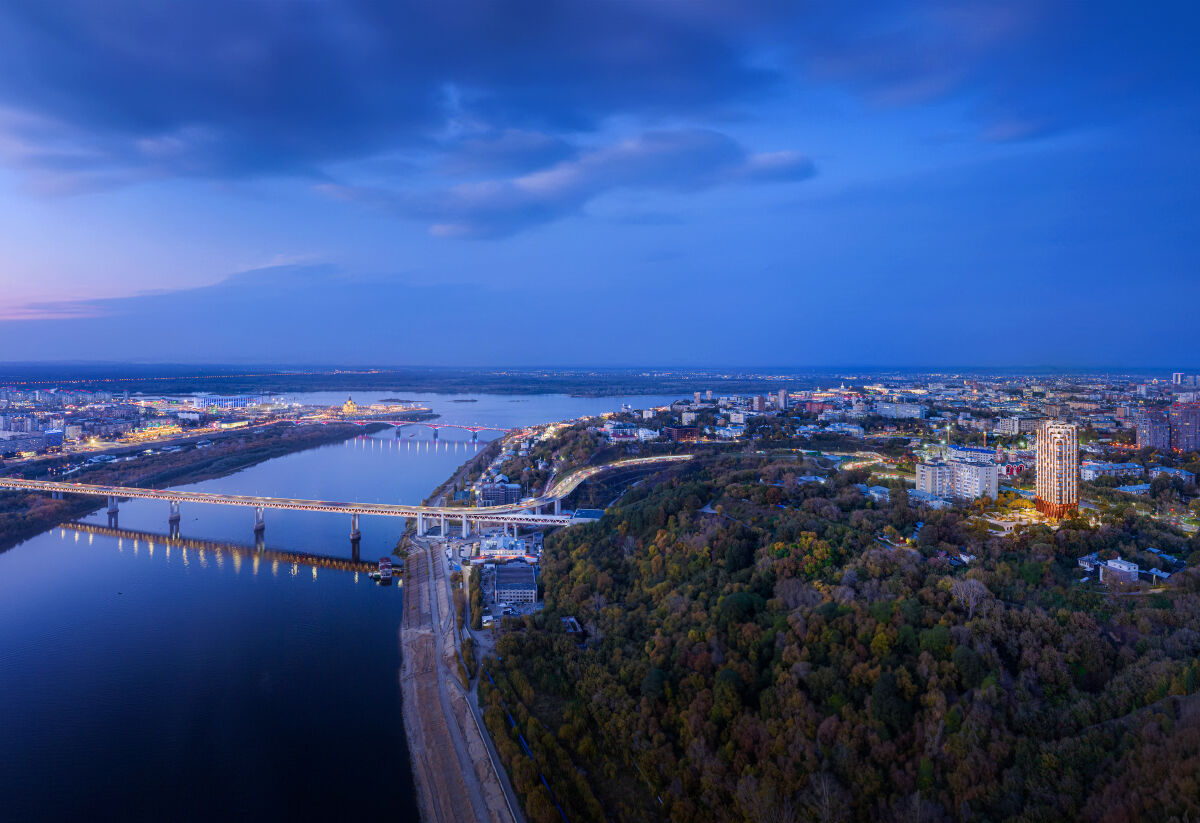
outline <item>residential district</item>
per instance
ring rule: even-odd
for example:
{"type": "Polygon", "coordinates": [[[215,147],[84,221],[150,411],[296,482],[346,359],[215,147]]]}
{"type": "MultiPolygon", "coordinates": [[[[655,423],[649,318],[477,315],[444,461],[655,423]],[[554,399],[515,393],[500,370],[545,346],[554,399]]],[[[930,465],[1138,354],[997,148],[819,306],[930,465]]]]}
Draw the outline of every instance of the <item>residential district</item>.
{"type": "MultiPolygon", "coordinates": [[[[530,460],[540,443],[554,443],[564,429],[575,424],[630,455],[682,448],[762,448],[801,439],[797,452],[823,459],[831,472],[863,467],[887,485],[858,484],[864,497],[886,503],[901,489],[911,504],[935,510],[964,506],[995,535],[1012,534],[1018,527],[1096,513],[1114,502],[1130,502],[1138,511],[1194,534],[1200,526],[1200,494],[1195,483],[1200,457],[1200,375],[1177,373],[1166,379],[1116,385],[1107,381],[1061,380],[1048,383],[1012,380],[899,380],[853,387],[801,390],[782,388],[769,395],[717,396],[705,389],[668,405],[640,409],[627,405],[617,413],[519,430],[501,440],[501,449],[471,482],[455,490],[448,505],[503,506],[518,504],[549,485],[559,468],[550,454],[530,460]]],[[[478,568],[484,607],[477,624],[484,628],[539,610],[539,577],[545,531],[502,528],[440,536],[452,573],[478,568]]],[[[1101,559],[1092,554],[1079,559],[1083,582],[1155,583],[1183,566],[1178,558],[1150,546],[1143,554],[1153,565],[1116,555],[1101,559]]],[[[604,513],[599,509],[576,509],[572,522],[593,522],[604,513]]],[[[828,473],[795,476],[795,484],[826,483],[828,473]]],[[[969,564],[970,555],[948,557],[951,566],[969,564]]],[[[883,545],[905,545],[912,540],[893,541],[881,535],[883,545]]]]}

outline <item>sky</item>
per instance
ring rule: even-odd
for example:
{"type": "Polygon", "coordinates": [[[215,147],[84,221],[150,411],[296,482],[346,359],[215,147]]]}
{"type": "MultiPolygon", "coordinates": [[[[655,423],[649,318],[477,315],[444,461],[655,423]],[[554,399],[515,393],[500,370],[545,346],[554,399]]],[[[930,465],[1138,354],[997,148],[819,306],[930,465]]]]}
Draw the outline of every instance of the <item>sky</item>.
{"type": "Polygon", "coordinates": [[[1185,2],[1128,3],[1105,0],[878,0],[864,4],[819,0],[453,0],[175,0],[4,0],[0,23],[0,359],[383,365],[941,366],[1200,367],[1200,10],[1185,2]]]}

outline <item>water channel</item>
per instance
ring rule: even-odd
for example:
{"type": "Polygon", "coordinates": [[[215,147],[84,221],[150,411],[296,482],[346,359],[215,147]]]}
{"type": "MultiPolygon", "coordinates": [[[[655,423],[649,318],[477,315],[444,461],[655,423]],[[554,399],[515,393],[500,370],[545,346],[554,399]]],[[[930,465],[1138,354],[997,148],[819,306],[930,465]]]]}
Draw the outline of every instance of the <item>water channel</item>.
{"type": "MultiPolygon", "coordinates": [[[[217,545],[187,548],[166,545],[168,505],[154,500],[121,503],[118,535],[56,527],[0,555],[0,819],[68,820],[103,816],[131,820],[198,820],[290,817],[344,819],[385,812],[401,820],[418,819],[400,711],[398,630],[403,592],[349,571],[270,560],[270,550],[350,558],[349,518],[331,514],[267,511],[265,538],[267,553],[256,557],[252,510],[217,506],[183,506],[180,534],[217,545]]],[[[482,446],[463,431],[442,430],[436,443],[427,429],[389,430],[270,460],[229,476],[181,487],[228,493],[416,504],[482,446]]],[[[445,422],[512,427],[670,401],[673,397],[595,398],[536,396],[403,394],[404,399],[425,401],[445,422]]],[[[366,561],[390,553],[404,527],[399,519],[363,517],[360,554],[366,561]]],[[[338,393],[295,395],[297,402],[335,404],[346,399],[338,393]]],[[[360,405],[397,395],[354,393],[360,405]]],[[[108,520],[102,510],[86,520],[101,527],[108,520]]]]}

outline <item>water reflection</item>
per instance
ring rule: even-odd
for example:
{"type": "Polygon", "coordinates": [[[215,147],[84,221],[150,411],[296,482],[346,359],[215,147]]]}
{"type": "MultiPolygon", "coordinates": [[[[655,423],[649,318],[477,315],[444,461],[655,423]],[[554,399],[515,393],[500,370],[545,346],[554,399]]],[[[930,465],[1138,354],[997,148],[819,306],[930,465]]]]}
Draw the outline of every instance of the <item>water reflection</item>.
{"type": "MultiPolygon", "coordinates": [[[[226,557],[231,557],[234,574],[240,573],[244,557],[253,557],[253,572],[257,573],[260,559],[272,560],[272,570],[277,571],[279,562],[290,564],[290,573],[295,577],[301,566],[312,568],[313,579],[317,580],[317,568],[354,572],[357,582],[357,573],[374,570],[375,564],[355,559],[275,549],[258,548],[231,542],[159,535],[130,529],[113,528],[86,522],[65,523],[58,528],[60,538],[66,539],[69,532],[77,544],[81,535],[87,535],[89,547],[93,545],[93,538],[97,535],[116,539],[117,550],[122,552],[125,540],[131,540],[135,556],[141,543],[145,542],[152,558],[156,540],[166,547],[165,562],[170,563],[172,545],[181,549],[183,566],[189,564],[189,549],[193,551],[201,567],[207,568],[210,554],[219,569],[224,569],[226,557]]],[[[110,541],[104,541],[99,545],[111,545],[110,541]]]]}

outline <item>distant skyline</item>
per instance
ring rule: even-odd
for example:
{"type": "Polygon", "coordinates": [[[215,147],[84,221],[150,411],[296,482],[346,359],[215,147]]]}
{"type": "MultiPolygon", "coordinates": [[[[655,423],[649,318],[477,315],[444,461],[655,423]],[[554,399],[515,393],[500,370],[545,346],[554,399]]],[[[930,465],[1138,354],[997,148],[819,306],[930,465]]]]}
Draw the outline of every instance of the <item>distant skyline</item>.
{"type": "Polygon", "coordinates": [[[1194,54],[1200,15],[1191,4],[1000,0],[798,4],[759,0],[467,3],[299,0],[285,4],[213,0],[174,3],[11,0],[0,12],[0,358],[11,361],[91,359],[207,363],[680,366],[792,363],[795,367],[1184,367],[1197,350],[1195,312],[1200,303],[1200,62],[1194,54]]]}

